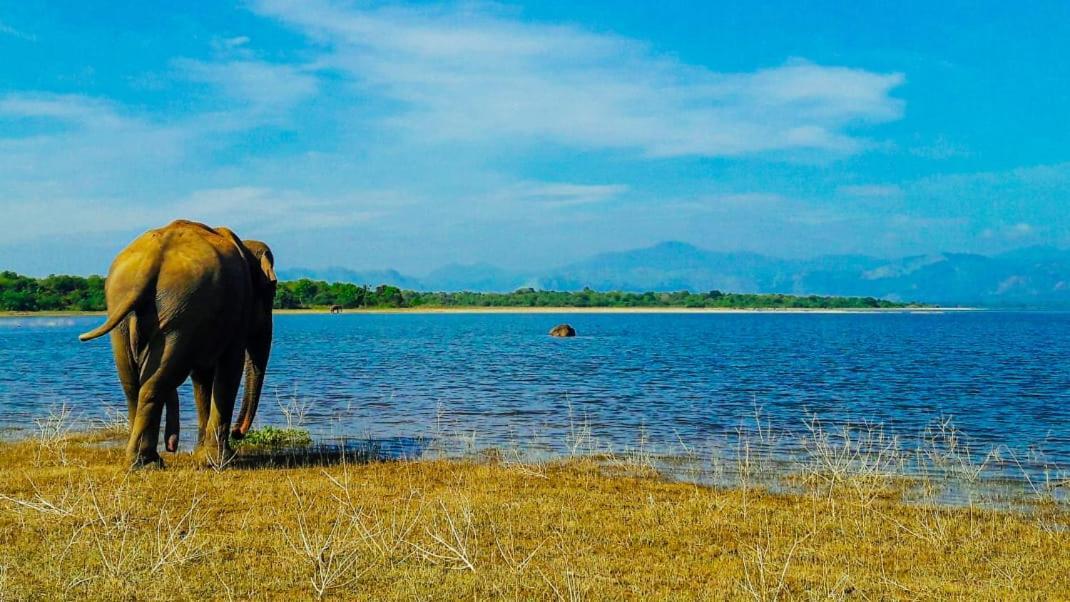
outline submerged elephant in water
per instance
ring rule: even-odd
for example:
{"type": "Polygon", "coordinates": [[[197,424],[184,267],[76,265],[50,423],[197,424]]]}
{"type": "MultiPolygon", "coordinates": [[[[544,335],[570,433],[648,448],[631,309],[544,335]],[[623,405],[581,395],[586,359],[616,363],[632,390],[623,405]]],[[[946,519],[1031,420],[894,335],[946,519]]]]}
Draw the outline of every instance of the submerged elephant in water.
{"type": "Polygon", "coordinates": [[[551,337],[572,337],[576,336],[576,331],[570,324],[559,324],[549,331],[551,337]]]}
{"type": "Polygon", "coordinates": [[[157,449],[162,411],[167,406],[166,445],[169,452],[177,449],[179,425],[177,387],[188,377],[192,378],[199,425],[196,455],[205,462],[222,463],[232,454],[228,444],[234,406],[244,367],[246,378],[245,395],[233,434],[238,439],[250,429],[259,401],[272,339],[272,306],[277,285],[273,255],[265,243],[241,240],[231,230],[180,220],[144,234],[119,253],[111,265],[105,285],[108,314],[105,324],[78,337],[85,342],[110,332],[115,363],[128,405],[131,433],[126,453],[132,465],[163,464],[157,449]]]}

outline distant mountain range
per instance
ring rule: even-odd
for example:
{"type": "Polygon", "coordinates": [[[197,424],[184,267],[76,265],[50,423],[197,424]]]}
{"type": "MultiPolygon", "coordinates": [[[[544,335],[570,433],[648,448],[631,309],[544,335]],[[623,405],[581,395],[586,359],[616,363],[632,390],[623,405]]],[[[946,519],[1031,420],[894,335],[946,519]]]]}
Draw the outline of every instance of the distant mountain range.
{"type": "Polygon", "coordinates": [[[790,260],[743,252],[735,253],[712,252],[681,242],[666,242],[647,248],[602,254],[554,269],[530,273],[517,272],[486,264],[445,266],[422,277],[406,276],[394,270],[356,271],[334,267],[321,270],[298,268],[280,270],[281,279],[307,278],[374,285],[389,284],[410,290],[505,292],[524,287],[571,291],[589,287],[596,290],[669,291],[677,290],[863,296],[941,304],[1028,307],[1070,307],[1070,251],[1046,247],[1031,247],[993,256],[953,253],[907,257],[893,260],[851,255],[826,256],[804,260],[790,260]]]}

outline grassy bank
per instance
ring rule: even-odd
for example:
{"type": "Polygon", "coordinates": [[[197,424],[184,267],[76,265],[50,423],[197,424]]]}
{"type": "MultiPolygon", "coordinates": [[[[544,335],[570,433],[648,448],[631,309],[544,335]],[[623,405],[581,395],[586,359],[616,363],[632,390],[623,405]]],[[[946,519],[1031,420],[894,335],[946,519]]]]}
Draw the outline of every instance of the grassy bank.
{"type": "Polygon", "coordinates": [[[487,454],[482,461],[325,462],[297,468],[245,467],[218,471],[193,467],[187,455],[170,456],[167,470],[130,473],[120,468],[122,452],[91,437],[56,437],[0,444],[0,592],[12,600],[86,596],[101,599],[260,599],[324,597],[342,599],[759,599],[817,598],[902,599],[961,597],[989,599],[1056,598],[1070,591],[1070,515],[1062,504],[1041,500],[1024,512],[901,502],[905,484],[898,479],[816,473],[800,481],[792,494],[774,494],[756,487],[713,488],[663,480],[641,463],[576,459],[546,464],[529,464],[487,454]]]}

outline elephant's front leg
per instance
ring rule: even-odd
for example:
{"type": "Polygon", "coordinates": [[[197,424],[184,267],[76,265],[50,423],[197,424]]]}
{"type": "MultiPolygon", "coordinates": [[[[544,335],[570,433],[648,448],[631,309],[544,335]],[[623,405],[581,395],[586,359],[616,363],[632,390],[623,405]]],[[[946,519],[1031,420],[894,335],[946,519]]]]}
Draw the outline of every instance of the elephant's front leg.
{"type": "Polygon", "coordinates": [[[205,437],[197,456],[204,462],[213,466],[224,466],[234,455],[229,445],[229,438],[234,406],[242,375],[244,354],[243,347],[235,346],[225,352],[216,367],[212,387],[211,407],[205,430],[205,437]]]}

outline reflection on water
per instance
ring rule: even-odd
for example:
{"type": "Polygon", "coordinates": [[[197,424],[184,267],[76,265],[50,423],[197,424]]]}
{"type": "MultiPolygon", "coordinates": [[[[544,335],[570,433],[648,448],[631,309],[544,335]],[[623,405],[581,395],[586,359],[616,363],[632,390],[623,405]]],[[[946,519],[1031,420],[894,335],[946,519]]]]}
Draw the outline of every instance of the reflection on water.
{"type": "MultiPolygon", "coordinates": [[[[257,424],[302,423],[320,435],[412,440],[442,432],[475,448],[520,442],[555,453],[568,452],[580,425],[603,445],[619,449],[634,448],[641,439],[705,450],[753,422],[756,407],[769,430],[805,434],[807,420],[817,415],[825,426],[870,420],[909,447],[949,418],[982,457],[993,445],[1008,444],[1031,463],[1070,466],[1070,314],[988,312],[935,314],[579,314],[289,315],[276,317],[276,341],[257,424]],[[548,328],[566,320],[580,332],[574,340],[547,337],[548,328]]],[[[23,425],[65,403],[84,419],[105,418],[105,409],[125,408],[106,340],[82,344],[75,338],[103,318],[0,318],[0,425],[23,425]]],[[[188,382],[182,389],[184,441],[190,443],[195,419],[188,382]]]]}

